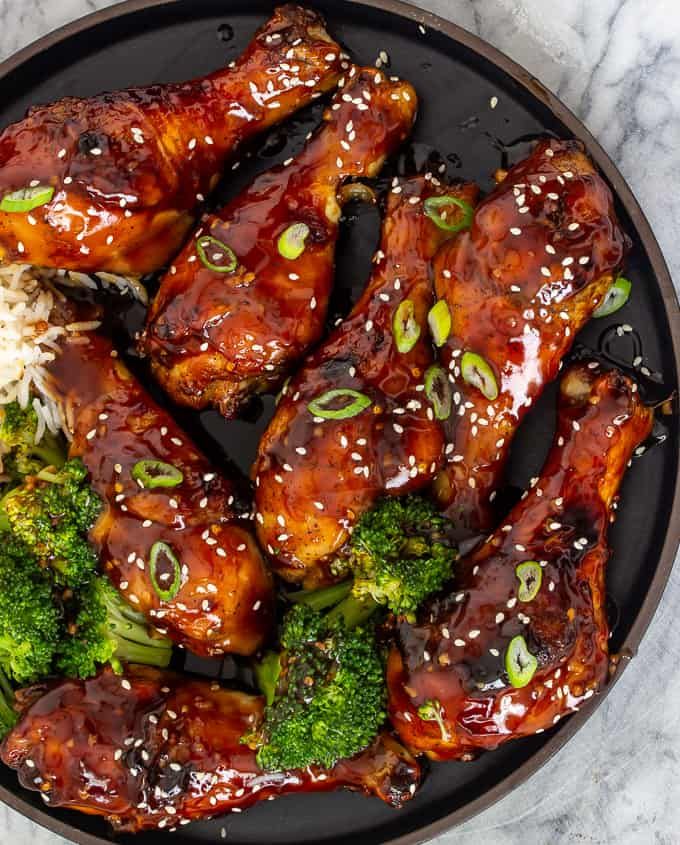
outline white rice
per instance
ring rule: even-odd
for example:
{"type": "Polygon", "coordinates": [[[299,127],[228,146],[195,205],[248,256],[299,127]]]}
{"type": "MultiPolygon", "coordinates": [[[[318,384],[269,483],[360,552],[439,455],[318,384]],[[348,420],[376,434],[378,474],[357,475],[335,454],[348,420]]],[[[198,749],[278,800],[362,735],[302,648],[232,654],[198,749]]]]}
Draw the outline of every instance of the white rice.
{"type": "MultiPolygon", "coordinates": [[[[99,327],[99,321],[74,322],[65,326],[50,324],[50,318],[56,302],[62,295],[56,286],[98,288],[97,282],[89,276],[79,273],[39,269],[26,264],[0,265],[0,407],[16,400],[23,409],[31,404],[38,416],[36,443],[41,439],[46,430],[56,433],[63,427],[60,407],[50,395],[46,367],[59,353],[59,338],[68,332],[85,332],[99,327]]],[[[102,274],[102,285],[124,291],[131,290],[139,299],[147,295],[139,282],[110,274],[102,274]]]]}

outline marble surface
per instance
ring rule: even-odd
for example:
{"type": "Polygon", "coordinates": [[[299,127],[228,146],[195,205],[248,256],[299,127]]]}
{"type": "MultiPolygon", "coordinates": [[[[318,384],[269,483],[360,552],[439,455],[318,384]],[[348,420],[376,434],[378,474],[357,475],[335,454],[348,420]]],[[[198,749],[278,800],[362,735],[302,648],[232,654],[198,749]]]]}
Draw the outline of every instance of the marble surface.
{"type": "MultiPolygon", "coordinates": [[[[680,8],[676,0],[576,0],[558,4],[541,0],[420,0],[420,5],[450,19],[499,47],[537,76],[576,112],[615,160],[632,187],[651,222],[677,284],[680,279],[680,191],[680,179],[676,174],[680,144],[680,8]]],[[[680,639],[670,636],[680,615],[680,568],[677,564],[659,610],[643,642],[633,666],[624,675],[613,694],[562,751],[521,788],[483,814],[436,841],[438,845],[563,845],[575,843],[594,845],[677,845],[680,839],[680,719],[674,719],[680,699],[680,639]]],[[[0,57],[6,57],[29,42],[76,17],[111,4],[106,0],[0,0],[0,57]]],[[[0,806],[0,841],[21,845],[65,845],[65,840],[35,826],[7,808],[0,806]]]]}

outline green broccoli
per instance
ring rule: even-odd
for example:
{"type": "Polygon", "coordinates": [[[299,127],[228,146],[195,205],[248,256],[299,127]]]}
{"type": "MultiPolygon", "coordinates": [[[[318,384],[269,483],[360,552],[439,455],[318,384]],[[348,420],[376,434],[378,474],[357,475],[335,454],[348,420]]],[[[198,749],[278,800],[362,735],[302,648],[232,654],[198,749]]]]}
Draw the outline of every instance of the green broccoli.
{"type": "Polygon", "coordinates": [[[40,441],[36,443],[38,420],[36,411],[31,407],[22,409],[17,402],[12,402],[0,408],[0,442],[2,457],[3,474],[9,478],[9,487],[19,483],[28,475],[36,475],[46,467],[60,468],[66,460],[66,448],[64,438],[45,430],[40,441]]]}
{"type": "Polygon", "coordinates": [[[9,492],[0,502],[12,532],[22,540],[42,565],[53,570],[58,584],[75,589],[86,583],[97,568],[97,556],[87,541],[87,534],[100,512],[101,502],[87,482],[87,471],[82,461],[78,458],[67,461],[50,480],[27,479],[25,483],[9,492]]]}
{"type": "MultiPolygon", "coordinates": [[[[282,652],[267,655],[256,669],[256,676],[267,701],[262,725],[242,740],[256,749],[259,766],[268,771],[299,769],[315,764],[329,769],[340,759],[349,758],[366,748],[377,734],[385,718],[386,691],[382,658],[377,644],[373,624],[361,624],[351,628],[340,613],[322,614],[322,608],[299,602],[284,617],[281,638],[282,652]]],[[[330,597],[335,598],[341,592],[331,588],[330,597]]],[[[328,600],[329,591],[318,591],[328,600]]]]}
{"type": "Polygon", "coordinates": [[[86,678],[95,675],[101,665],[108,663],[118,672],[122,671],[121,662],[141,663],[165,668],[169,664],[172,654],[172,642],[166,638],[151,634],[144,616],[131,608],[105,576],[96,576],[80,590],[78,597],[79,609],[69,633],[62,639],[56,665],[61,672],[72,677],[86,678]]]}
{"type": "Polygon", "coordinates": [[[101,512],[101,501],[89,485],[87,470],[82,461],[77,458],[66,461],[60,469],[41,470],[37,476],[28,476],[0,500],[5,526],[0,532],[0,665],[12,682],[21,683],[46,676],[55,669],[67,675],[84,678],[94,675],[102,665],[109,663],[119,672],[122,660],[166,667],[171,659],[171,641],[149,632],[143,616],[129,607],[106,577],[98,574],[98,557],[88,541],[88,533],[101,512]]]}
{"type": "Polygon", "coordinates": [[[31,682],[49,673],[57,650],[62,628],[62,613],[54,599],[49,576],[39,565],[34,555],[20,539],[7,532],[0,532],[0,667],[9,678],[18,683],[31,682]]]}
{"type": "Polygon", "coordinates": [[[18,714],[14,708],[14,704],[15,696],[12,688],[3,672],[0,669],[0,739],[4,737],[14,726],[18,719],[18,714]]]}
{"type": "Polygon", "coordinates": [[[384,498],[360,518],[348,544],[334,564],[334,570],[339,573],[351,573],[353,577],[352,594],[346,601],[345,607],[351,604],[353,599],[372,600],[378,604],[386,606],[394,613],[411,617],[427,597],[439,590],[452,575],[453,565],[459,555],[449,535],[447,520],[439,514],[430,502],[416,495],[402,498],[384,498]]]}

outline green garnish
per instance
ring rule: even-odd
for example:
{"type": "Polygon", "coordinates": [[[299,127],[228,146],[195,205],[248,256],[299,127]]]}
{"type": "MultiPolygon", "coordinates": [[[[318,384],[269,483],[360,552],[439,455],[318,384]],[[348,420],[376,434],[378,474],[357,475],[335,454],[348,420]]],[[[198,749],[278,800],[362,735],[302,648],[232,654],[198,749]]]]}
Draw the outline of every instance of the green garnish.
{"type": "Polygon", "coordinates": [[[418,717],[424,721],[435,721],[439,727],[443,741],[450,741],[450,734],[446,727],[443,717],[443,709],[438,699],[432,699],[426,701],[417,708],[418,717]]]}
{"type": "Polygon", "coordinates": [[[516,688],[521,688],[525,686],[530,682],[534,675],[538,666],[538,662],[535,656],[529,651],[525,640],[522,635],[517,635],[510,642],[505,654],[505,667],[510,684],[516,688]]]}
{"type": "Polygon", "coordinates": [[[28,212],[35,208],[43,205],[49,202],[52,198],[55,191],[54,187],[45,185],[38,185],[36,186],[22,188],[9,193],[5,194],[0,202],[0,211],[9,212],[28,212]]]}
{"type": "Polygon", "coordinates": [[[279,253],[285,258],[289,260],[295,260],[305,251],[305,242],[310,233],[310,228],[304,223],[295,223],[286,228],[279,238],[277,244],[279,253]]]}
{"type": "Polygon", "coordinates": [[[432,405],[435,418],[439,420],[446,420],[450,416],[452,408],[452,394],[450,385],[447,374],[443,368],[437,365],[431,365],[425,373],[425,392],[432,405]]]}
{"type": "Polygon", "coordinates": [[[238,265],[238,260],[233,250],[223,242],[216,238],[208,235],[204,235],[198,238],[196,245],[197,252],[200,259],[204,266],[215,272],[222,273],[230,273],[234,271],[238,265]]]}
{"type": "Polygon", "coordinates": [[[624,306],[629,299],[632,287],[632,283],[624,277],[620,276],[607,291],[602,302],[599,306],[593,313],[593,318],[599,318],[608,316],[614,313],[624,306]]]}
{"type": "Polygon", "coordinates": [[[428,322],[435,346],[440,347],[445,343],[448,338],[451,331],[452,323],[450,311],[446,300],[439,300],[430,310],[428,314],[428,322]]]}
{"type": "Polygon", "coordinates": [[[308,403],[308,409],[314,416],[326,419],[347,419],[355,416],[371,406],[372,400],[366,395],[358,391],[347,388],[340,388],[327,391],[308,403]],[[329,407],[334,401],[343,399],[352,400],[339,407],[329,407]]]}
{"type": "Polygon", "coordinates": [[[535,598],[540,589],[542,581],[542,570],[540,564],[535,561],[525,561],[514,568],[520,583],[518,594],[518,599],[523,602],[528,602],[535,598]]]}
{"type": "Polygon", "coordinates": [[[180,484],[183,480],[183,474],[179,469],[172,465],[162,461],[154,459],[146,459],[136,462],[131,471],[132,478],[141,483],[142,487],[150,489],[158,487],[174,487],[180,484]]]}
{"type": "Polygon", "coordinates": [[[164,601],[171,601],[178,593],[181,586],[181,569],[180,564],[170,545],[162,541],[158,541],[151,546],[149,561],[149,571],[152,584],[159,598],[164,601]],[[167,571],[159,572],[161,561],[167,561],[166,567],[167,571]]]}
{"type": "Polygon", "coordinates": [[[464,381],[470,385],[478,389],[485,397],[488,401],[494,401],[497,397],[499,392],[496,378],[492,369],[488,362],[481,356],[472,352],[465,352],[462,357],[461,362],[461,371],[464,381]]]}
{"type": "Polygon", "coordinates": [[[475,210],[468,202],[450,195],[436,197],[430,197],[424,201],[424,212],[439,228],[452,233],[458,232],[471,227],[475,210]],[[456,206],[463,214],[456,214],[452,220],[448,220],[446,212],[442,213],[440,210],[451,206],[456,206]]]}
{"type": "Polygon", "coordinates": [[[399,352],[406,353],[412,349],[418,340],[421,330],[419,325],[415,318],[415,306],[412,300],[406,299],[400,303],[395,312],[393,320],[393,330],[396,343],[399,352]]]}

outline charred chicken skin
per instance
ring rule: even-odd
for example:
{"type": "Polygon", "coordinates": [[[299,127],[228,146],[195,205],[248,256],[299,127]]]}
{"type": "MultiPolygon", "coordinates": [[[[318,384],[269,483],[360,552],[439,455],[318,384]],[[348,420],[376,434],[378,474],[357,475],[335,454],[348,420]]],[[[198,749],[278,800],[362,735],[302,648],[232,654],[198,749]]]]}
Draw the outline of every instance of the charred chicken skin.
{"type": "Polygon", "coordinates": [[[17,770],[23,787],[40,791],[45,803],[107,817],[117,830],[133,832],[145,829],[169,827],[251,806],[257,802],[283,793],[325,791],[344,786],[377,796],[394,807],[410,799],[420,782],[420,766],[397,741],[383,734],[366,751],[325,771],[312,766],[303,771],[265,772],[258,766],[255,752],[240,741],[263,716],[263,698],[145,667],[129,666],[121,677],[108,670],[87,681],[60,680],[46,686],[30,688],[19,693],[20,720],[1,746],[2,761],[17,770]]]}
{"type": "Polygon", "coordinates": [[[335,85],[347,63],[338,45],[329,38],[320,15],[293,5],[279,7],[240,58],[229,67],[188,83],[146,86],[83,99],[71,98],[32,108],[24,119],[6,128],[0,137],[0,196],[6,197],[0,208],[0,258],[50,267],[137,274],[159,270],[176,253],[195,219],[198,206],[219,180],[226,159],[243,141],[279,121],[335,85]]]}
{"type": "Polygon", "coordinates": [[[196,654],[209,656],[230,652],[249,654],[255,651],[269,631],[273,616],[273,591],[271,579],[246,521],[239,518],[234,503],[234,488],[229,479],[215,470],[168,413],[159,407],[116,355],[108,339],[91,334],[67,340],[50,368],[51,389],[62,404],[71,438],[70,457],[81,457],[90,474],[92,487],[104,503],[102,513],[90,533],[90,541],[98,552],[103,570],[134,609],[144,613],[155,627],[196,654]]]}
{"type": "Polygon", "coordinates": [[[422,608],[416,624],[401,623],[388,663],[389,711],[392,723],[409,747],[437,759],[471,759],[478,751],[493,749],[508,740],[541,732],[576,710],[604,684],[608,676],[608,626],[605,609],[605,565],[608,559],[607,530],[613,518],[617,492],[633,450],[651,431],[653,411],[643,405],[633,383],[617,371],[601,373],[596,363],[574,365],[562,378],[557,432],[540,479],[482,546],[460,564],[451,589],[422,608]]]}
{"type": "Polygon", "coordinates": [[[489,504],[499,484],[514,433],[532,404],[555,375],[576,334],[602,301],[626,253],[627,239],[617,220],[610,191],[577,142],[551,140],[539,144],[531,155],[508,172],[497,188],[476,209],[471,229],[444,245],[435,262],[436,295],[447,303],[452,321],[451,335],[442,350],[442,362],[455,378],[454,409],[450,422],[448,464],[435,481],[435,495],[463,537],[483,533],[493,526],[489,504]]]}
{"type": "Polygon", "coordinates": [[[449,196],[470,202],[476,193],[472,185],[450,188],[419,176],[394,185],[389,194],[380,247],[370,281],[349,316],[311,356],[290,382],[260,443],[255,467],[257,532],[261,543],[273,558],[275,571],[288,580],[301,581],[308,587],[333,579],[329,568],[334,556],[347,540],[356,521],[382,495],[400,495],[423,488],[431,482],[444,457],[444,433],[424,388],[433,374],[434,355],[426,319],[433,300],[431,261],[439,246],[451,233],[437,226],[425,212],[424,203],[430,198],[449,196]],[[356,412],[337,411],[356,404],[356,412]]]}
{"type": "Polygon", "coordinates": [[[297,157],[261,175],[244,192],[215,215],[208,215],[168,272],[151,307],[144,346],[151,358],[153,373],[176,403],[198,408],[214,405],[227,417],[235,416],[241,404],[252,394],[276,386],[292,365],[322,334],[333,277],[333,261],[341,210],[337,189],[350,177],[376,176],[384,160],[407,136],[415,118],[416,94],[408,83],[390,80],[378,70],[353,68],[324,118],[324,123],[297,157]]]}

